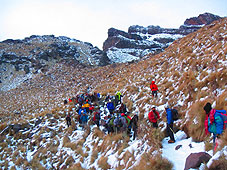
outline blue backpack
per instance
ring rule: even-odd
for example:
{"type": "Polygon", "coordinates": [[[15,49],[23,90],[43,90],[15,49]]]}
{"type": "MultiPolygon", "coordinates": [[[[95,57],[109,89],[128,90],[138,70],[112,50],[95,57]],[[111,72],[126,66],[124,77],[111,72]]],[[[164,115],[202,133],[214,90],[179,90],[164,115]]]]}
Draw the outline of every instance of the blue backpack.
{"type": "Polygon", "coordinates": [[[224,129],[227,128],[227,117],[226,110],[216,110],[216,113],[218,113],[222,116],[224,124],[224,129]]]}
{"type": "Polygon", "coordinates": [[[208,118],[208,131],[211,133],[217,134],[221,134],[226,127],[227,119],[226,111],[224,110],[216,110],[215,114],[214,115],[214,121],[211,125],[210,118],[208,118]]]}

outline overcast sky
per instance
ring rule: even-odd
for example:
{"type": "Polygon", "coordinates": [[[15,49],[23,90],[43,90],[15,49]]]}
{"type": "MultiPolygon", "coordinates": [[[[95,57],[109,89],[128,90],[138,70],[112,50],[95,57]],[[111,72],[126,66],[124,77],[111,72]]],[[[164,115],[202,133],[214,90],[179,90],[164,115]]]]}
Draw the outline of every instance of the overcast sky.
{"type": "Polygon", "coordinates": [[[184,23],[187,18],[194,17],[206,12],[212,13],[223,17],[227,15],[227,4],[226,0],[0,0],[0,41],[7,39],[22,39],[31,35],[48,35],[52,34],[56,36],[65,36],[90,43],[101,48],[103,43],[107,38],[107,32],[109,28],[113,27],[127,32],[129,26],[134,25],[148,26],[149,25],[158,25],[167,28],[177,28],[184,23]]]}

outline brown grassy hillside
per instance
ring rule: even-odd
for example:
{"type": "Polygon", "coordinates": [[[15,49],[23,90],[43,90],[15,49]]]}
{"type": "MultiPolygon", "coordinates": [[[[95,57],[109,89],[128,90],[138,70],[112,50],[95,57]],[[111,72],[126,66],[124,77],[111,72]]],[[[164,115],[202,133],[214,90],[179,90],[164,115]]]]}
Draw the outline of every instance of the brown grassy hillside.
{"type": "MultiPolygon", "coordinates": [[[[161,158],[157,159],[153,155],[147,153],[159,152],[164,134],[159,131],[149,131],[150,127],[146,120],[146,115],[153,105],[159,106],[167,102],[172,107],[177,107],[179,111],[181,118],[176,124],[179,128],[183,130],[196,141],[201,141],[208,140],[207,148],[210,146],[209,141],[204,135],[203,125],[205,114],[202,108],[207,101],[213,103],[216,109],[227,109],[227,34],[227,20],[226,18],[202,28],[198,31],[176,41],[163,52],[138,63],[118,64],[109,65],[104,67],[90,68],[85,68],[64,63],[57,63],[44,74],[38,74],[35,78],[28,81],[21,86],[7,92],[0,92],[1,96],[0,100],[1,106],[1,131],[5,128],[7,124],[14,122],[22,122],[26,125],[26,120],[34,121],[33,118],[40,116],[44,118],[41,128],[35,127],[32,132],[36,132],[31,141],[25,135],[29,134],[11,134],[14,139],[24,138],[24,140],[15,141],[1,138],[1,151],[5,152],[1,155],[2,160],[12,155],[12,159],[18,167],[23,161],[22,167],[38,167],[42,168],[41,162],[45,165],[47,161],[52,163],[55,167],[65,169],[62,165],[69,165],[72,169],[75,167],[82,169],[80,162],[89,162],[91,166],[95,162],[103,169],[108,169],[110,165],[107,162],[107,153],[110,149],[115,151],[119,156],[117,161],[126,163],[123,165],[118,164],[116,169],[129,168],[141,169],[145,168],[150,169],[155,165],[161,169],[171,169],[172,165],[166,160],[161,158]],[[138,112],[140,120],[139,125],[139,138],[142,142],[138,146],[139,150],[136,153],[123,150],[128,147],[128,139],[123,139],[121,135],[108,135],[104,136],[96,129],[91,133],[89,127],[81,136],[71,128],[64,127],[64,120],[66,113],[73,111],[73,105],[63,105],[63,100],[75,96],[79,93],[85,92],[87,87],[91,87],[92,91],[99,92],[104,95],[108,94],[113,95],[118,91],[122,93],[124,102],[132,113],[138,112]],[[154,79],[159,88],[159,95],[157,99],[152,99],[149,84],[154,79]],[[25,159],[26,149],[38,150],[32,154],[35,159],[29,162],[25,159]],[[86,138],[91,138],[93,148],[86,147],[86,138]],[[47,118],[47,113],[52,114],[54,118],[47,118]],[[13,151],[8,145],[17,146],[13,151]],[[135,156],[140,155],[141,160],[136,160],[135,156]],[[67,151],[69,150],[76,154],[70,155],[67,151]],[[28,148],[23,147],[26,142],[28,144],[28,148]],[[45,138],[48,133],[51,137],[45,138]],[[92,156],[87,156],[92,152],[92,156]],[[78,136],[77,140],[73,139],[78,136]],[[147,145],[150,146],[147,150],[147,145]],[[21,114],[14,114],[17,112],[21,114]],[[60,151],[59,146],[62,147],[60,151]],[[148,164],[149,161],[153,163],[148,164]]],[[[227,132],[223,134],[223,146],[227,145],[226,136],[227,132]]],[[[161,111],[162,120],[165,122],[165,114],[161,111]]],[[[4,162],[6,168],[8,163],[4,162]]],[[[162,122],[159,127],[163,127],[162,122]]]]}
{"type": "Polygon", "coordinates": [[[211,25],[204,27],[198,31],[189,35],[186,37],[176,41],[162,53],[140,62],[129,64],[117,64],[96,68],[83,68],[62,64],[57,64],[45,74],[40,74],[36,76],[34,80],[27,81],[25,84],[11,91],[1,93],[1,114],[4,120],[4,115],[7,115],[7,119],[14,118],[13,114],[18,111],[25,116],[35,114],[48,109],[50,110],[61,105],[64,99],[71,97],[84,90],[89,86],[95,91],[105,94],[109,93],[113,95],[117,91],[123,92],[125,102],[130,106],[132,110],[138,107],[141,114],[145,111],[144,105],[147,103],[160,105],[168,101],[172,106],[176,105],[179,101],[183,104],[181,110],[183,117],[191,105],[201,100],[217,101],[217,108],[226,108],[221,105],[226,104],[225,100],[227,80],[226,57],[227,51],[226,18],[215,22],[211,25]],[[151,80],[155,80],[159,87],[160,96],[158,100],[151,100],[149,85],[151,80]]]}

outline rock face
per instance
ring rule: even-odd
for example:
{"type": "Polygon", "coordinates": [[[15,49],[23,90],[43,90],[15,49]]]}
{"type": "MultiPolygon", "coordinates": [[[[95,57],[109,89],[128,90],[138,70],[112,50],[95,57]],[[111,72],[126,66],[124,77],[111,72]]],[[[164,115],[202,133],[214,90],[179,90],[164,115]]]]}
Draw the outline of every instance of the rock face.
{"type": "Polygon", "coordinates": [[[109,60],[103,51],[92,45],[93,44],[88,43],[62,36],[56,38],[54,35],[50,35],[38,36],[34,35],[21,40],[14,40],[10,39],[0,42],[0,90],[8,90],[14,88],[19,84],[31,78],[38,73],[43,73],[47,72],[50,67],[59,62],[65,62],[70,63],[75,65],[80,64],[86,66],[103,66],[109,64],[109,60]],[[7,86],[11,83],[11,87],[7,86]]]}
{"type": "Polygon", "coordinates": [[[221,19],[219,16],[208,13],[204,13],[196,17],[190,18],[185,21],[183,26],[182,24],[178,29],[161,28],[160,26],[153,26],[153,25],[146,27],[141,26],[137,25],[131,26],[128,28],[128,32],[121,31],[111,27],[108,31],[108,36],[107,40],[103,44],[103,49],[106,53],[111,63],[116,63],[120,61],[125,61],[125,62],[133,60],[137,60],[145,56],[146,54],[151,53],[156,54],[161,52],[171,44],[175,40],[195,31],[199,29],[203,26],[211,23],[216,20],[221,19]]]}

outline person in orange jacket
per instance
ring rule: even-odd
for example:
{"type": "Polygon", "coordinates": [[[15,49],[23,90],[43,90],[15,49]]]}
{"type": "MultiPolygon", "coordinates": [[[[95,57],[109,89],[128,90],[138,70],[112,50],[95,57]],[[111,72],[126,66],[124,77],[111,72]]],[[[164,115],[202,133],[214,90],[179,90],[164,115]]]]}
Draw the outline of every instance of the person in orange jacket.
{"type": "Polygon", "coordinates": [[[153,111],[149,112],[148,117],[150,122],[153,123],[153,127],[158,128],[157,120],[161,118],[160,117],[159,113],[156,109],[154,105],[152,108],[152,110],[153,111]]]}
{"type": "Polygon", "coordinates": [[[155,97],[153,96],[157,97],[157,93],[158,89],[157,84],[156,86],[155,81],[152,81],[150,85],[150,88],[152,92],[152,97],[155,97]]]}

